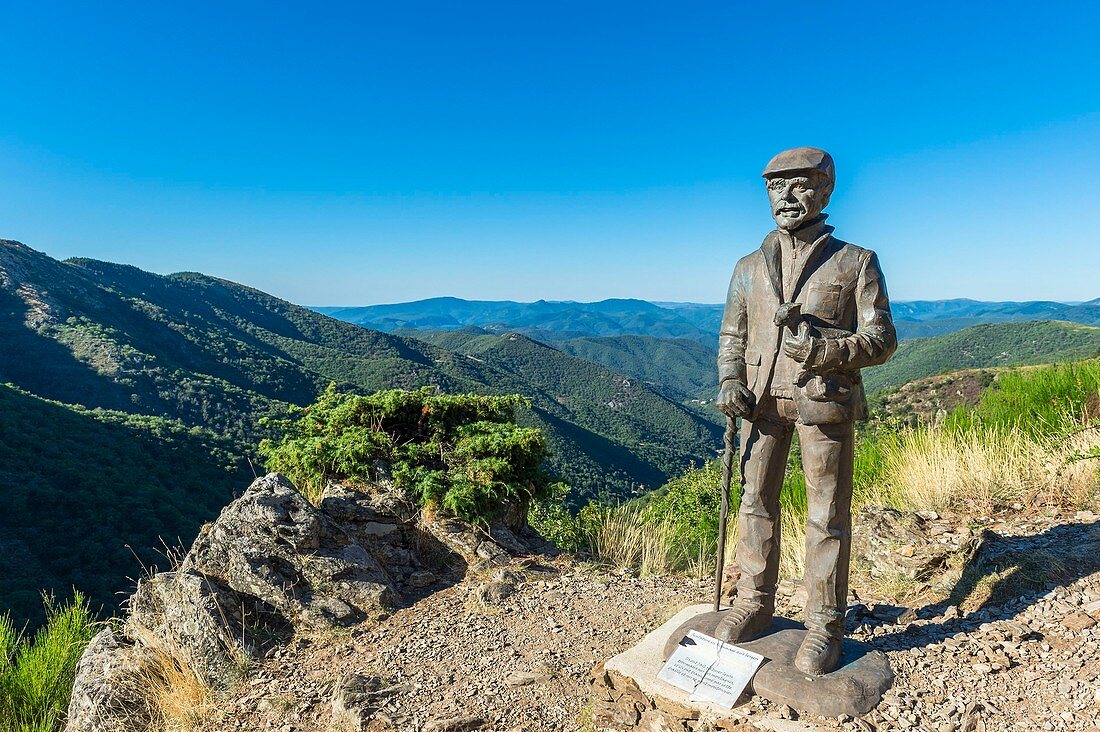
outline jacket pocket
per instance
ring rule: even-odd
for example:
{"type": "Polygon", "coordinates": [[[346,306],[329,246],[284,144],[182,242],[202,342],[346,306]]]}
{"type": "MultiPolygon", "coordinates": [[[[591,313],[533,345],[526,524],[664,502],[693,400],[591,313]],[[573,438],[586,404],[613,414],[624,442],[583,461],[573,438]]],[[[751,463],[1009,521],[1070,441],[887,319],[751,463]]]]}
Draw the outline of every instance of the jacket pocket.
{"type": "Polygon", "coordinates": [[[810,282],[807,286],[807,292],[804,312],[809,315],[813,315],[825,321],[834,322],[839,317],[841,293],[843,288],[841,284],[821,283],[810,282]]]}
{"type": "Polygon", "coordinates": [[[851,399],[853,388],[853,380],[843,374],[831,374],[824,376],[818,375],[809,380],[804,387],[805,394],[811,401],[824,402],[848,403],[851,399]]]}
{"type": "Polygon", "coordinates": [[[746,385],[750,391],[755,391],[756,384],[760,369],[760,365],[762,361],[762,355],[758,352],[754,353],[746,353],[745,357],[746,371],[746,385]]]}

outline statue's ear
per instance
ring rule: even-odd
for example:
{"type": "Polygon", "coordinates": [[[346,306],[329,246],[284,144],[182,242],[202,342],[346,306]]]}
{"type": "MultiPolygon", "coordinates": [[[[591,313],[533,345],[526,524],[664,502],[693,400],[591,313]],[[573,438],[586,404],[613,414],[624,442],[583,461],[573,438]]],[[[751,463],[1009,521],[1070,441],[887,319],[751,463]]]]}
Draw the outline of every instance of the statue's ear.
{"type": "Polygon", "coordinates": [[[833,190],[834,186],[833,182],[824,176],[819,176],[819,182],[821,193],[822,209],[828,206],[833,190]]]}
{"type": "Polygon", "coordinates": [[[815,188],[819,193],[822,204],[821,208],[824,209],[829,203],[834,186],[834,182],[830,176],[819,170],[812,170],[810,173],[815,188]]]}

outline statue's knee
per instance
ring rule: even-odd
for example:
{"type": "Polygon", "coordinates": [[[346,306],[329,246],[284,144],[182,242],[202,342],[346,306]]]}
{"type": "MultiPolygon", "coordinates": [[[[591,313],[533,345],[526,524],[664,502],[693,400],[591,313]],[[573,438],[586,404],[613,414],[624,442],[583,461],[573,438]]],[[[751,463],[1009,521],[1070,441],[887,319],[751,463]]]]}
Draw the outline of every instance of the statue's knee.
{"type": "Polygon", "coordinates": [[[770,518],[772,513],[760,494],[755,492],[747,492],[742,497],[739,512],[742,515],[770,518]]]}
{"type": "Polygon", "coordinates": [[[838,540],[846,538],[850,533],[844,526],[832,525],[828,523],[817,520],[812,517],[807,522],[807,534],[822,539],[833,539],[838,540]]]}

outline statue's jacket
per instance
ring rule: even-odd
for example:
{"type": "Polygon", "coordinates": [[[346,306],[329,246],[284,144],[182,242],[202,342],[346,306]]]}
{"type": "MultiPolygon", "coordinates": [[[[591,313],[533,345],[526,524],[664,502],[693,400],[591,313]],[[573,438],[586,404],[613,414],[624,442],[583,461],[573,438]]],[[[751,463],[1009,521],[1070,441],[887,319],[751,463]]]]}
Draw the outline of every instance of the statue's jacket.
{"type": "MultiPolygon", "coordinates": [[[[892,320],[886,286],[875,253],[832,236],[833,227],[825,226],[806,254],[802,271],[790,274],[797,278],[793,301],[802,304],[802,315],[811,327],[811,334],[823,339],[806,363],[808,372],[793,391],[800,422],[807,424],[833,424],[866,418],[867,404],[859,369],[885,362],[896,348],[896,333],[892,320]]],[[[719,382],[734,378],[745,384],[755,395],[754,419],[768,396],[784,334],[775,321],[776,312],[782,302],[780,233],[773,231],[765,238],[760,248],[738,261],[731,280],[719,338],[719,382]]]]}

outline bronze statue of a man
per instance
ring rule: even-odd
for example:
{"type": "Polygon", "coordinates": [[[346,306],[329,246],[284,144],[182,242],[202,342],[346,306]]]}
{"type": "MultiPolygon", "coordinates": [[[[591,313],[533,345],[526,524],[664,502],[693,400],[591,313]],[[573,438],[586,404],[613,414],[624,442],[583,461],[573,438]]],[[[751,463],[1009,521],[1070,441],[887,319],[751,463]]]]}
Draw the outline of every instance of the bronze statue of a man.
{"type": "Polygon", "coordinates": [[[853,472],[854,422],[866,417],[867,406],[859,369],[885,362],[897,347],[885,282],[875,253],[836,238],[823,213],[835,185],[833,158],[823,150],[806,147],[780,152],[763,171],[776,229],[766,236],[760,248],[739,260],[733,272],[719,338],[719,408],[729,417],[742,417],[740,435],[743,493],[739,514],[739,537],[736,554],[740,570],[735,599],[715,631],[722,640],[739,643],[761,634],[771,626],[780,559],[780,495],[793,433],[798,432],[808,497],[805,574],[807,632],[795,658],[795,668],[810,675],[831,672],[839,663],[848,590],[853,472]]]}

